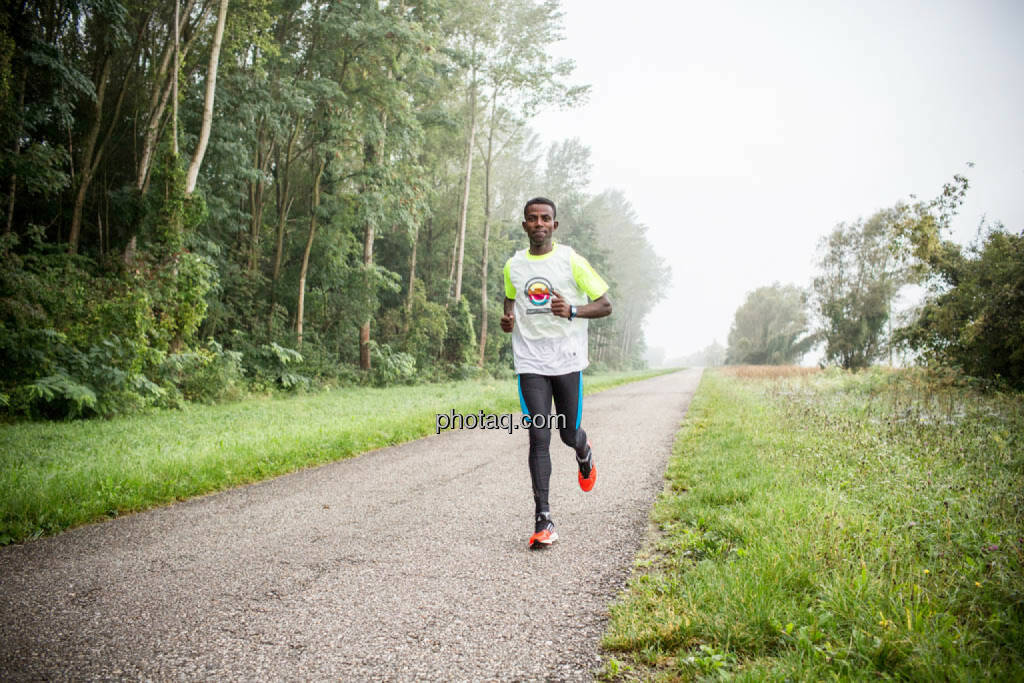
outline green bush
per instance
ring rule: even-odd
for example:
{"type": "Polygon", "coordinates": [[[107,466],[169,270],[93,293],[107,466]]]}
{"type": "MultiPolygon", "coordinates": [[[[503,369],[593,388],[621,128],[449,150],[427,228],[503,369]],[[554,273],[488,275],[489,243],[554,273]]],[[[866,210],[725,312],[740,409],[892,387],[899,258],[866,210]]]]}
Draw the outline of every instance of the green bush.
{"type": "Polygon", "coordinates": [[[971,376],[1004,382],[1018,389],[1024,388],[1024,232],[1015,235],[998,228],[989,232],[984,239],[963,252],[950,243],[934,251],[931,259],[933,295],[927,301],[915,323],[900,331],[900,338],[933,362],[961,370],[971,376]]]}
{"type": "Polygon", "coordinates": [[[516,374],[514,368],[508,365],[503,364],[490,366],[487,369],[492,378],[500,380],[516,380],[516,374]]]}
{"type": "Polygon", "coordinates": [[[38,418],[63,419],[99,415],[107,417],[174,400],[175,391],[159,386],[162,365],[169,353],[187,353],[206,310],[205,298],[215,280],[215,271],[208,261],[187,252],[174,253],[159,263],[150,254],[136,254],[127,266],[119,262],[103,266],[89,258],[46,249],[36,245],[18,254],[16,240],[5,240],[0,275],[0,391],[10,398],[0,409],[7,414],[38,418]]]}
{"type": "Polygon", "coordinates": [[[260,390],[273,388],[286,390],[307,389],[312,385],[311,378],[298,372],[298,367],[304,360],[303,355],[296,350],[284,347],[273,341],[268,344],[262,344],[248,351],[243,354],[245,371],[254,387],[260,390]]]}
{"type": "Polygon", "coordinates": [[[4,326],[0,328],[0,354],[7,359],[27,359],[32,364],[30,368],[22,367],[21,377],[16,377],[9,382],[10,400],[5,407],[12,414],[34,418],[65,419],[98,415],[106,417],[133,411],[158,402],[167,392],[134,368],[137,353],[132,344],[113,334],[84,350],[72,346],[65,334],[51,329],[14,331],[4,326]]]}
{"type": "Polygon", "coordinates": [[[423,290],[422,282],[417,281],[414,293],[411,313],[407,332],[404,336],[402,350],[414,354],[416,365],[421,374],[427,372],[437,364],[439,356],[445,345],[449,324],[442,305],[428,301],[423,290]]]}
{"type": "Polygon", "coordinates": [[[443,359],[452,369],[453,377],[466,371],[462,366],[474,366],[476,351],[476,339],[473,322],[473,318],[466,298],[462,298],[449,309],[447,328],[443,350],[443,359]]]}
{"type": "Polygon", "coordinates": [[[148,313],[152,316],[152,323],[147,331],[152,346],[162,351],[177,352],[191,344],[207,310],[206,298],[216,279],[215,267],[201,256],[187,252],[178,252],[163,262],[158,263],[151,260],[137,265],[136,273],[140,280],[134,283],[136,290],[147,294],[148,313]]]}
{"type": "Polygon", "coordinates": [[[377,344],[371,340],[371,383],[377,386],[412,383],[416,376],[416,363],[414,358],[411,354],[393,350],[388,344],[377,344]]]}
{"type": "Polygon", "coordinates": [[[160,368],[160,378],[176,390],[184,400],[211,403],[221,400],[240,397],[244,374],[241,353],[236,351],[226,351],[215,340],[210,340],[205,348],[169,355],[160,368]]]}
{"type": "Polygon", "coordinates": [[[51,409],[59,415],[77,416],[96,409],[97,403],[96,393],[89,387],[75,381],[62,370],[56,374],[43,377],[15,390],[15,399],[27,414],[39,414],[51,409]]]}

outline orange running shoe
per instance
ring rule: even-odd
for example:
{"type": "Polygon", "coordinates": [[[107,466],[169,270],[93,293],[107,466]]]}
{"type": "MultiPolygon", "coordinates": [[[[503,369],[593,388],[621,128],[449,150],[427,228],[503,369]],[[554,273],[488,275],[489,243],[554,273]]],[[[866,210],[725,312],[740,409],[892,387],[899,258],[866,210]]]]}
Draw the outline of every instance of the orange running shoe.
{"type": "Polygon", "coordinates": [[[591,444],[588,440],[587,447],[587,453],[583,460],[577,459],[579,469],[578,476],[579,487],[585,492],[591,491],[596,483],[596,468],[593,463],[591,444]]]}
{"type": "Polygon", "coordinates": [[[530,538],[529,545],[530,549],[538,549],[548,547],[559,539],[549,512],[537,513],[536,519],[535,532],[530,538]]]}

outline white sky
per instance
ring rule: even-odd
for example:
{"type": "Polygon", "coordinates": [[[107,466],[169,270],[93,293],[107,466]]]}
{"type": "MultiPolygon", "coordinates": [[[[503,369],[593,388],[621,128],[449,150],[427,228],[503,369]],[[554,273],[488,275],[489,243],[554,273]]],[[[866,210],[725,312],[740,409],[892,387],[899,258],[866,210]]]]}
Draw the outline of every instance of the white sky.
{"type": "Polygon", "coordinates": [[[566,40],[551,47],[554,53],[577,61],[576,81],[593,86],[589,103],[577,111],[543,113],[532,125],[547,142],[578,136],[592,151],[592,194],[614,187],[626,192],[657,251],[672,265],[673,279],[668,295],[649,315],[645,327],[649,347],[662,347],[670,358],[698,351],[716,339],[725,346],[734,312],[752,289],[778,281],[808,286],[813,275],[817,241],[841,221],[854,221],[915,194],[922,199],[934,198],[955,173],[967,174],[972,186],[955,228],[958,241],[970,241],[983,215],[1017,232],[1024,226],[1024,2],[828,0],[823,2],[604,0],[564,0],[566,40]]]}

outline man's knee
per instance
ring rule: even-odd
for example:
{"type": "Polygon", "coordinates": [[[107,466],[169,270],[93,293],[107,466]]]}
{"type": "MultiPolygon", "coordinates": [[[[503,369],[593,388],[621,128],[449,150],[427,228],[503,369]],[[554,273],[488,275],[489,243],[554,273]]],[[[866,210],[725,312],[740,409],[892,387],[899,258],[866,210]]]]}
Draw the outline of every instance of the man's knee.
{"type": "Polygon", "coordinates": [[[550,443],[551,437],[551,433],[550,429],[531,426],[529,430],[529,441],[532,446],[542,446],[547,447],[550,443]]]}

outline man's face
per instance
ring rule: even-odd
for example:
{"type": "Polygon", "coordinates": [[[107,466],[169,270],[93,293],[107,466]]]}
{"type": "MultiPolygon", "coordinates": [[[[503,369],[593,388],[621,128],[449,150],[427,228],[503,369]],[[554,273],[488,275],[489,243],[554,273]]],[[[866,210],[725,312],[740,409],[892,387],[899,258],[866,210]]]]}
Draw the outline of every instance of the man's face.
{"type": "Polygon", "coordinates": [[[525,211],[525,219],[522,224],[524,230],[527,234],[532,247],[541,247],[549,243],[559,223],[554,219],[552,207],[546,204],[530,204],[525,211]]]}

